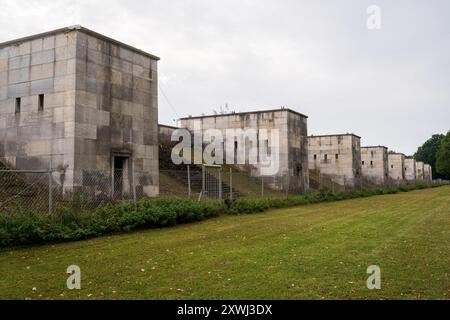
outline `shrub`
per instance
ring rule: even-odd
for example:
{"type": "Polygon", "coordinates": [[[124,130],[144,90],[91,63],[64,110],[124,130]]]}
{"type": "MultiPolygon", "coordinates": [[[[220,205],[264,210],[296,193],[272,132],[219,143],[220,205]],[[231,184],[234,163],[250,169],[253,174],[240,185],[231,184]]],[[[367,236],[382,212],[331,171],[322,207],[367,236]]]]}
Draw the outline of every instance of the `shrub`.
{"type": "Polygon", "coordinates": [[[199,202],[184,198],[166,197],[142,199],[135,204],[131,201],[126,201],[114,204],[109,204],[92,211],[83,210],[72,208],[60,208],[56,214],[52,215],[41,214],[29,208],[18,207],[14,214],[0,213],[0,247],[78,240],[109,234],[121,232],[127,232],[138,229],[173,226],[194,221],[200,221],[223,213],[234,214],[248,214],[261,212],[274,208],[282,208],[321,202],[343,200],[374,195],[391,194],[419,189],[428,188],[426,184],[420,183],[416,185],[404,186],[397,188],[381,188],[363,191],[351,191],[335,193],[322,189],[313,194],[293,196],[278,198],[269,197],[263,198],[240,198],[236,200],[224,202],[216,201],[209,201],[199,202]]]}
{"type": "Polygon", "coordinates": [[[31,210],[8,214],[0,214],[0,247],[62,241],[87,239],[92,237],[120,232],[128,232],[135,229],[171,226],[178,224],[202,220],[226,212],[226,206],[219,202],[199,202],[178,198],[157,198],[155,199],[144,199],[135,204],[130,201],[107,205],[94,211],[78,211],[71,209],[62,209],[52,216],[40,214],[31,210]]]}

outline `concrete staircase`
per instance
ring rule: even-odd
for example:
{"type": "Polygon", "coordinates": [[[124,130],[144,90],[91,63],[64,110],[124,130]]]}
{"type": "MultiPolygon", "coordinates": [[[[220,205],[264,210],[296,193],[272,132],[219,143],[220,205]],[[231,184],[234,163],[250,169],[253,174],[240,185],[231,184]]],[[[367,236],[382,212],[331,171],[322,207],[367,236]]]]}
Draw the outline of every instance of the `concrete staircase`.
{"type": "MultiPolygon", "coordinates": [[[[172,147],[167,145],[160,145],[159,150],[159,164],[160,174],[168,176],[173,180],[175,180],[184,186],[182,188],[187,190],[189,182],[187,165],[175,165],[171,159],[171,153],[172,147]]],[[[198,195],[202,191],[203,183],[203,168],[199,165],[190,165],[189,167],[191,191],[193,195],[198,195]]],[[[222,193],[222,198],[226,199],[230,198],[230,186],[224,176],[226,173],[222,171],[222,181],[221,185],[222,193]]],[[[218,181],[216,177],[207,173],[207,180],[209,180],[212,185],[218,185],[218,181]]],[[[233,200],[241,196],[239,192],[233,188],[232,193],[233,200]]]]}
{"type": "Polygon", "coordinates": [[[321,187],[326,189],[330,191],[340,192],[345,191],[345,187],[333,181],[329,178],[325,176],[321,176],[318,171],[314,170],[309,170],[309,184],[310,190],[319,190],[321,187]]]}

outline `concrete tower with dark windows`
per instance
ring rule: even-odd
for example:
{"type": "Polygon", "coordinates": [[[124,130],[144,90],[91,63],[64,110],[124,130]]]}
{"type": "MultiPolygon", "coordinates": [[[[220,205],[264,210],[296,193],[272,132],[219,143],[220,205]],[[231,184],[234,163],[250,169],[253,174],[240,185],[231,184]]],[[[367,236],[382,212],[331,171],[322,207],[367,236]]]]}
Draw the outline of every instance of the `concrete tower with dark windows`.
{"type": "Polygon", "coordinates": [[[137,193],[144,195],[153,196],[158,194],[158,132],[157,63],[159,58],[128,45],[79,26],[73,26],[6,42],[0,44],[0,160],[17,169],[43,169],[51,166],[59,170],[53,173],[54,181],[69,189],[89,183],[96,189],[109,184],[113,190],[96,190],[96,192],[129,192],[133,171],[137,193]]]}

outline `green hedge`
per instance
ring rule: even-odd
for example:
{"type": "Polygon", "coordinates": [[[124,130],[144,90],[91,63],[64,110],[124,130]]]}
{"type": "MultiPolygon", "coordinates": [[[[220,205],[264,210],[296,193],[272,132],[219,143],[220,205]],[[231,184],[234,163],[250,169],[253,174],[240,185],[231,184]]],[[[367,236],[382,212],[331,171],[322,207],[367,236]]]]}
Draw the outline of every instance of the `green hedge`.
{"type": "Polygon", "coordinates": [[[412,186],[402,186],[398,188],[383,188],[367,191],[354,191],[334,193],[324,190],[314,194],[308,195],[291,196],[284,198],[240,198],[231,203],[227,202],[211,201],[199,202],[183,198],[148,198],[140,200],[136,205],[131,201],[108,205],[92,211],[77,211],[73,209],[62,209],[54,215],[48,215],[22,209],[13,214],[0,214],[0,247],[5,247],[43,243],[80,240],[114,233],[127,232],[138,229],[172,226],[179,224],[203,220],[221,214],[248,214],[260,212],[275,208],[281,208],[328,201],[336,201],[375,195],[390,194],[426,188],[427,184],[412,186]]]}
{"type": "Polygon", "coordinates": [[[136,206],[130,201],[109,205],[93,211],[83,211],[79,212],[69,209],[63,209],[56,214],[50,216],[31,211],[22,211],[12,214],[0,214],[0,247],[4,247],[22,245],[85,239],[113,233],[126,232],[137,229],[172,226],[177,224],[203,220],[227,211],[226,205],[220,202],[198,202],[180,198],[151,198],[140,200],[136,206]]]}

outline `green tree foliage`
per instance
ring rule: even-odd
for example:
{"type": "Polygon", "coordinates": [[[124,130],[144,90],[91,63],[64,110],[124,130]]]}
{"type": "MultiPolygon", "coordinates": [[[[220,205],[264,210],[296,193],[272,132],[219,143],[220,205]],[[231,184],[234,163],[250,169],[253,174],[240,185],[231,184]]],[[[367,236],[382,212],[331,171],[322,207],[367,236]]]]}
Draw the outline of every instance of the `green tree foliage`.
{"type": "Polygon", "coordinates": [[[447,179],[450,179],[450,130],[445,137],[441,140],[440,146],[437,152],[436,158],[436,170],[440,177],[447,179]]]}
{"type": "Polygon", "coordinates": [[[426,163],[432,166],[433,170],[433,177],[444,178],[437,173],[436,166],[436,155],[441,143],[445,136],[442,134],[434,134],[431,138],[426,141],[422,146],[418,148],[417,152],[414,155],[414,159],[417,161],[421,161],[426,163]]]}

